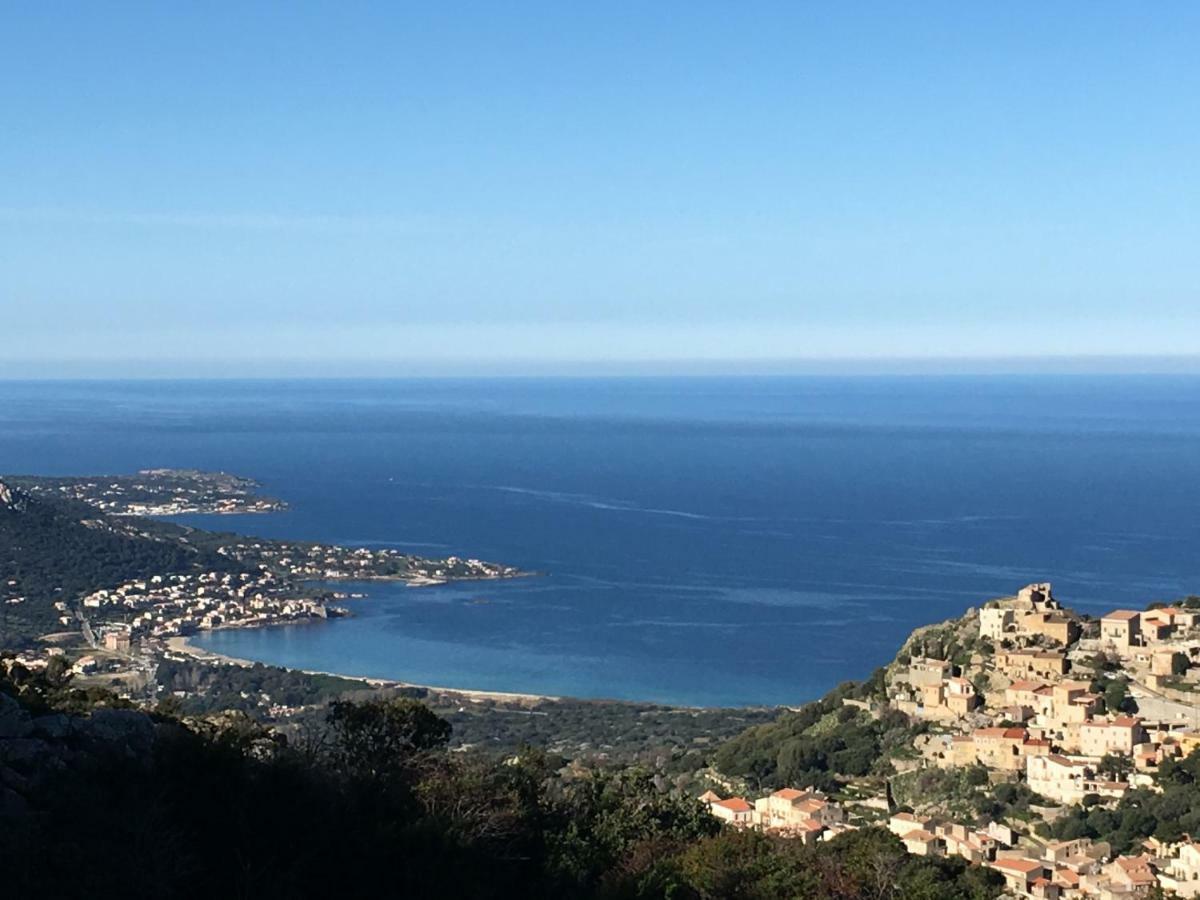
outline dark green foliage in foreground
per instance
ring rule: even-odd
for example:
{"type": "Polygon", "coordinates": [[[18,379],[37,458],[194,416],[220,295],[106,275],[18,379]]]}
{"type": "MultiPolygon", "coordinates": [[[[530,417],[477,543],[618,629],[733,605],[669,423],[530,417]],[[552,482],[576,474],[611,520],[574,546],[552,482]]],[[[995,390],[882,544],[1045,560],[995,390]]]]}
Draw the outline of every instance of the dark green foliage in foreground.
{"type": "MultiPolygon", "coordinates": [[[[45,756],[70,752],[70,766],[44,767],[22,792],[31,807],[0,823],[0,862],[5,895],[44,897],[262,897],[666,898],[704,900],[723,898],[991,898],[998,895],[995,873],[950,861],[915,859],[886,830],[866,829],[808,849],[797,843],[723,830],[698,801],[666,792],[641,770],[562,775],[536,750],[499,763],[477,755],[446,752],[449,726],[416,701],[400,698],[331,706],[325,730],[305,741],[283,742],[242,716],[196,732],[166,718],[154,726],[151,748],[134,752],[119,740],[73,746],[68,739],[45,739],[45,756]]],[[[0,682],[0,692],[21,695],[23,705],[52,703],[62,696],[33,679],[19,684],[0,682]]],[[[130,712],[138,731],[151,727],[143,715],[130,712]]]]}
{"type": "Polygon", "coordinates": [[[698,841],[652,866],[636,881],[625,878],[622,891],[611,896],[631,897],[742,898],[749,900],[774,900],[778,898],[829,898],[835,900],[865,898],[917,900],[984,900],[1000,895],[1001,878],[989,869],[968,867],[961,859],[946,860],[909,857],[898,838],[882,828],[866,828],[811,847],[751,832],[723,831],[714,837],[698,841]]]}
{"type": "Polygon", "coordinates": [[[915,732],[907,716],[888,709],[877,719],[858,709],[843,705],[843,698],[856,698],[871,690],[871,681],[865,685],[845,684],[796,712],[780,716],[776,722],[752,728],[722,746],[714,756],[714,764],[723,774],[745,778],[753,787],[762,788],[807,785],[830,789],[836,786],[835,775],[856,777],[886,771],[888,753],[910,745],[915,732]],[[829,715],[837,718],[834,727],[822,729],[816,726],[829,715]]]}
{"type": "Polygon", "coordinates": [[[1056,839],[1087,837],[1111,842],[1114,852],[1128,852],[1144,839],[1152,836],[1164,841],[1179,841],[1186,835],[1200,834],[1200,751],[1195,751],[1183,760],[1163,762],[1158,780],[1162,793],[1142,789],[1129,791],[1114,809],[1097,806],[1087,809],[1078,806],[1052,824],[1050,832],[1056,839]]]}

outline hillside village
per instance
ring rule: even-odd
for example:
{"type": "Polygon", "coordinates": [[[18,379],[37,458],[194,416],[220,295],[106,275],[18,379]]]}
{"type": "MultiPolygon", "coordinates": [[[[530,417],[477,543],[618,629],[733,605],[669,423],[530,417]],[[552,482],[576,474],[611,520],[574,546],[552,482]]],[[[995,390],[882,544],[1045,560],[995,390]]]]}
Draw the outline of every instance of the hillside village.
{"type": "Polygon", "coordinates": [[[715,816],[735,828],[755,829],[808,842],[825,840],[862,825],[886,825],[914,856],[958,856],[1001,873],[1010,896],[1057,900],[1119,900],[1149,896],[1158,890],[1181,897],[1200,897],[1200,841],[1145,841],[1134,853],[1114,854],[1108,843],[1085,838],[1051,840],[1052,824],[1075,808],[1113,807],[1132,789],[1160,790],[1157,775],[1166,762],[1181,760],[1200,746],[1200,602],[1138,610],[1115,610],[1095,620],[1061,607],[1048,583],[1038,583],[971,611],[961,619],[917,630],[884,674],[886,701],[867,704],[873,717],[895,709],[921,725],[909,759],[893,760],[896,770],[961,772],[982,789],[1021,785],[1032,797],[1026,819],[954,818],[932,798],[926,809],[897,808],[890,781],[881,795],[839,802],[815,788],[783,788],[756,800],[708,792],[700,798],[715,816]]]}
{"type": "MultiPolygon", "coordinates": [[[[801,731],[784,731],[793,744],[811,731],[857,736],[832,752],[852,754],[857,774],[837,760],[814,761],[775,774],[816,773],[822,782],[772,776],[770,784],[721,771],[715,757],[696,749],[679,760],[677,785],[709,785],[700,798],[712,815],[732,829],[761,832],[810,846],[868,826],[886,827],[915,858],[956,857],[1001,875],[1011,897],[1124,900],[1162,891],[1182,897],[1200,896],[1200,843],[1178,828],[1166,840],[1143,828],[1134,840],[1107,841],[1105,831],[1064,828],[1082,813],[1124,810],[1125,799],[1164,794],[1164,777],[1200,746],[1200,598],[1139,610],[1121,609],[1093,619],[1061,606],[1047,583],[1036,583],[949,621],[915,630],[891,664],[850,692],[836,691],[805,708],[814,710],[801,731]]],[[[166,690],[181,703],[206,689],[204,679],[172,678],[168,689],[155,671],[193,662],[178,638],[198,630],[317,619],[342,612],[330,603],[342,596],[315,582],[399,579],[413,584],[520,576],[518,569],[474,559],[427,560],[390,550],[244,538],[165,526],[154,530],[146,520],[83,519],[8,488],[4,505],[14,528],[44,523],[41,553],[71,538],[84,548],[97,536],[146,553],[139,574],[73,595],[60,589],[46,596],[63,631],[26,646],[5,663],[31,672],[67,668],[84,688],[109,688],[130,702],[156,702],[166,690]]],[[[362,684],[304,686],[280,701],[280,681],[267,690],[226,681],[241,698],[280,722],[339,690],[362,689],[362,684]]],[[[20,609],[42,584],[26,584],[26,576],[3,581],[4,607],[20,609]]],[[[156,502],[139,479],[130,484],[120,504],[156,502]]],[[[97,497],[71,495],[69,502],[97,503],[97,497]]],[[[247,491],[236,502],[257,502],[247,491]]]]}

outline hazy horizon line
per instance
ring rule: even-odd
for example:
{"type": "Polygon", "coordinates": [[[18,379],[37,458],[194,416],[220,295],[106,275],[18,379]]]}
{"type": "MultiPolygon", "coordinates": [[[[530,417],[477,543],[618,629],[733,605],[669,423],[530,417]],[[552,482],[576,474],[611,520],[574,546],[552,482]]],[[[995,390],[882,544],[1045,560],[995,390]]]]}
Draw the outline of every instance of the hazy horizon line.
{"type": "Polygon", "coordinates": [[[0,360],[0,381],[207,380],[322,380],[412,378],[664,377],[814,376],[951,375],[1165,375],[1200,374],[1200,353],[1163,355],[1064,354],[1058,355],[840,357],[801,357],[781,359],[697,359],[533,360],[430,360],[274,359],[270,360],[222,359],[186,360],[136,359],[108,360],[82,359],[0,360]]]}

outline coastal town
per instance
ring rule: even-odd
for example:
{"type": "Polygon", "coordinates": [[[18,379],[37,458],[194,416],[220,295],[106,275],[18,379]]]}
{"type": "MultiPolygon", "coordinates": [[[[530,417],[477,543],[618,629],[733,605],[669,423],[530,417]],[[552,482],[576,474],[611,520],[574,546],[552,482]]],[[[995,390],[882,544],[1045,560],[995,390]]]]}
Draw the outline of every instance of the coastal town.
{"type": "MultiPolygon", "coordinates": [[[[816,846],[864,828],[887,829],[912,857],[962,860],[1002,877],[1007,896],[1059,900],[1125,900],[1155,895],[1200,896],[1200,834],[1168,830],[1170,840],[1142,829],[1136,841],[1111,842],[1078,825],[1080,817],[1125,810],[1127,798],[1162,795],[1200,743],[1200,597],[1088,616],[1062,606],[1048,583],[1035,583],[971,609],[958,619],[915,629],[892,662],[853,691],[816,701],[817,715],[798,732],[831,735],[872,722],[901,739],[877,760],[860,761],[858,777],[826,762],[817,767],[822,783],[762,784],[720,770],[701,749],[708,738],[695,731],[681,752],[677,781],[726,827],[816,846]]],[[[395,550],[248,537],[205,531],[143,517],[186,511],[260,511],[280,508],[280,502],[255,495],[253,482],[231,476],[157,469],[137,476],[62,480],[31,489],[24,479],[10,479],[0,499],[15,523],[47,525],[45,548],[56,546],[57,536],[111,534],[148,555],[168,547],[164,568],[71,595],[44,578],[38,588],[51,602],[58,630],[5,655],[6,672],[65,674],[76,688],[109,692],[123,702],[154,708],[167,700],[217,712],[229,701],[276,727],[323,708],[340,691],[362,693],[402,687],[270,669],[208,654],[188,644],[187,637],[206,630],[317,622],[347,614],[373,580],[397,580],[413,586],[521,576],[518,568],[471,558],[424,559],[395,550]]],[[[19,576],[0,584],[1,610],[22,607],[29,589],[19,576]]],[[[544,716],[556,698],[527,697],[499,715],[544,716]]],[[[450,714],[465,714],[470,698],[447,698],[450,714]]]]}
{"type": "MultiPolygon", "coordinates": [[[[434,559],[407,554],[391,547],[354,546],[245,537],[166,522],[163,517],[192,513],[216,514],[273,512],[285,508],[284,502],[257,494],[258,483],[240,476],[191,470],[153,469],[130,475],[75,477],[7,477],[0,484],[0,508],[28,542],[33,524],[46,528],[42,545],[23,545],[28,556],[0,582],[0,627],[10,612],[46,606],[42,638],[20,649],[11,659],[31,672],[65,663],[80,685],[110,689],[125,700],[153,701],[162,687],[154,676],[161,662],[213,658],[186,643],[188,637],[202,631],[321,622],[354,614],[346,602],[365,597],[371,581],[396,581],[416,588],[462,580],[495,580],[527,575],[516,567],[455,555],[434,559]],[[76,539],[139,559],[125,568],[136,575],[77,592],[62,585],[77,583],[95,585],[97,566],[104,567],[104,553],[68,554],[48,567],[42,562],[76,539]],[[78,564],[85,572],[79,582],[64,581],[64,571],[78,564]]],[[[261,706],[279,718],[298,710],[263,696],[261,706]]]]}
{"type": "Polygon", "coordinates": [[[1200,834],[1169,841],[1146,838],[1134,852],[1114,853],[1110,844],[1085,837],[1053,840],[1051,825],[1075,808],[1113,808],[1131,790],[1161,791],[1158,773],[1200,748],[1200,598],[1189,598],[1186,605],[1114,610],[1094,619],[1060,606],[1047,582],[1025,586],[1014,596],[991,601],[954,622],[917,630],[886,673],[886,703],[868,705],[871,716],[897,710],[923,726],[907,758],[894,760],[897,771],[964,771],[980,792],[1022,784],[1033,797],[1024,816],[1004,820],[978,816],[956,818],[938,800],[901,809],[891,800],[891,781],[881,791],[838,801],[813,788],[785,788],[754,799],[708,791],[700,797],[712,814],[733,828],[759,830],[808,842],[827,840],[856,827],[881,824],[898,837],[911,855],[956,856],[1002,874],[1008,895],[1046,900],[1126,900],[1162,892],[1179,897],[1200,897],[1200,834]]]}
{"type": "MultiPolygon", "coordinates": [[[[123,696],[135,699],[155,690],[154,671],[162,659],[214,659],[186,643],[187,636],[214,629],[258,627],[319,622],[354,614],[343,602],[363,598],[366,592],[331,590],[331,583],[396,580],[417,588],[457,580],[485,580],[518,577],[524,573],[514,567],[452,556],[439,561],[413,557],[388,549],[348,548],[330,545],[278,543],[258,540],[221,546],[218,551],[250,571],[230,572],[215,571],[157,575],[85,594],[76,605],[63,600],[54,602],[63,631],[41,651],[25,651],[16,658],[26,667],[43,668],[52,657],[70,649],[74,674],[108,685],[116,685],[123,696]]],[[[263,704],[276,716],[286,716],[298,711],[281,706],[268,697],[263,704]]]]}
{"type": "Polygon", "coordinates": [[[11,483],[35,496],[50,496],[82,502],[111,515],[128,516],[169,516],[189,514],[256,514],[273,512],[288,508],[284,501],[260,495],[257,490],[259,486],[254,480],[222,472],[209,472],[191,469],[156,468],[142,470],[132,475],[66,477],[32,476],[10,479],[11,483]]]}

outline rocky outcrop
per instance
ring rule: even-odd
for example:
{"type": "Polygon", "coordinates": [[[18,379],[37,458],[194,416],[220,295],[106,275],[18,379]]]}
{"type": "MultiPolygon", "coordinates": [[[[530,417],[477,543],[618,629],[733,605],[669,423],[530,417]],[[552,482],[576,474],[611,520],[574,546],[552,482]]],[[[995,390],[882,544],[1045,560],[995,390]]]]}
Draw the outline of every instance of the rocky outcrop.
{"type": "Polygon", "coordinates": [[[17,511],[23,511],[26,507],[26,497],[22,492],[14,488],[0,480],[0,509],[9,509],[17,511]]]}
{"type": "Polygon", "coordinates": [[[85,717],[53,712],[35,715],[9,695],[0,692],[0,817],[23,814],[29,808],[29,800],[50,776],[65,769],[85,766],[91,761],[114,757],[150,761],[160,727],[148,715],[137,710],[98,708],[85,717]]]}

